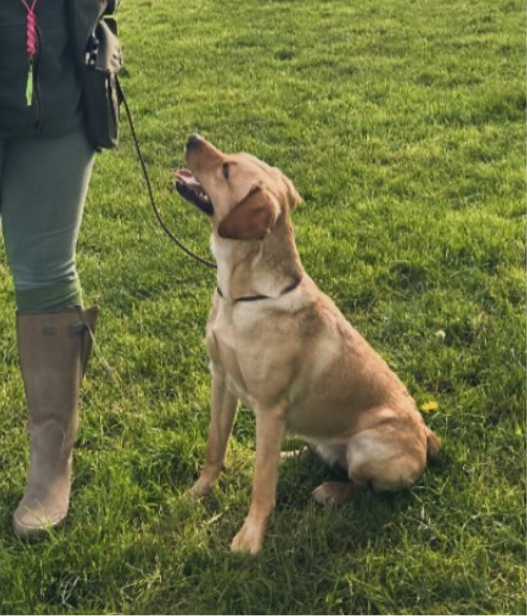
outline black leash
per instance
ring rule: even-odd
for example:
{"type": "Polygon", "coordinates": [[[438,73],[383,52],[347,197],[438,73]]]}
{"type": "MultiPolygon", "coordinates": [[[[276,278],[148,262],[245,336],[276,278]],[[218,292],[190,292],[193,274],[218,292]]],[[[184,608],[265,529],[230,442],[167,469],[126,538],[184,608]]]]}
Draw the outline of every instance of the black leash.
{"type": "Polygon", "coordinates": [[[218,268],[215,263],[204,258],[198,255],[184,245],[171,231],[163,220],[155,199],[149,176],[145,161],[141,151],[132,116],[126,99],[120,83],[118,83],[118,90],[125,109],[135,148],[141,167],[143,176],[145,181],[149,197],[154,213],[161,227],[168,237],[188,256],[202,264],[212,269],[218,268]]]}

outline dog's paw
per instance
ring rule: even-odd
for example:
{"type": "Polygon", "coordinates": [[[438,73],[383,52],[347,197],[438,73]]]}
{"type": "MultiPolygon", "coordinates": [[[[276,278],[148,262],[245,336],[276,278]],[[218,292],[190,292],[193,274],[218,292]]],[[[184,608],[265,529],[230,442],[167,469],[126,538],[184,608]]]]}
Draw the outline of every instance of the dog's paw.
{"type": "Polygon", "coordinates": [[[313,490],[312,495],[316,502],[323,505],[338,505],[347,501],[355,494],[357,487],[354,483],[348,483],[331,481],[323,483],[313,490]]]}
{"type": "Polygon", "coordinates": [[[213,483],[205,477],[200,476],[196,482],[192,486],[188,491],[188,494],[193,498],[199,499],[207,495],[212,489],[213,483]]]}
{"type": "Polygon", "coordinates": [[[231,546],[231,551],[238,553],[249,553],[253,555],[257,554],[261,551],[265,530],[265,524],[258,524],[252,521],[246,520],[240,531],[236,535],[232,541],[231,546]]]}

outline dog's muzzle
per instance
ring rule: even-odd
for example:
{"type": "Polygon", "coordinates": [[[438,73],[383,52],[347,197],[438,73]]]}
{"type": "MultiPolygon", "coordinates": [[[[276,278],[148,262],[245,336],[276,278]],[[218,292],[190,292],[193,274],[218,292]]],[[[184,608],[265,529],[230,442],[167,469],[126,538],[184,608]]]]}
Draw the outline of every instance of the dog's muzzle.
{"type": "Polygon", "coordinates": [[[211,217],[214,213],[214,209],[210,198],[192,173],[189,169],[179,169],[175,171],[176,180],[175,185],[176,191],[185,199],[197,207],[207,215],[211,217]]]}

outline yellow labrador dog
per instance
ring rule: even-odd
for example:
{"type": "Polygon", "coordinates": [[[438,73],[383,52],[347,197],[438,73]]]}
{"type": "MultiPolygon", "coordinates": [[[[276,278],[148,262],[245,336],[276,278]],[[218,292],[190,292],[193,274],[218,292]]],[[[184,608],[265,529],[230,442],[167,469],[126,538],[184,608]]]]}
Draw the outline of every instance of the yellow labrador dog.
{"type": "Polygon", "coordinates": [[[267,521],[273,509],[281,447],[286,430],[305,438],[329,464],[341,467],[349,478],[348,482],[325,482],[313,491],[315,500],[324,504],[345,502],[360,485],[369,485],[375,490],[397,490],[413,485],[424,471],[428,454],[437,454],[440,446],[436,435],[426,426],[412,398],[395,373],[346,320],[330,298],[322,293],[304,270],[296,248],[290,213],[301,200],[291,181],[281,171],[247,154],[227,155],[196,134],[189,138],[185,151],[188,168],[176,172],[176,190],[208,216],[212,226],[212,249],[218,264],[217,285],[205,334],[212,367],[211,423],[205,465],[191,492],[199,498],[213,487],[221,470],[239,399],[256,415],[256,461],[251,504],[244,524],[232,541],[232,550],[256,553],[261,549],[267,521]]]}

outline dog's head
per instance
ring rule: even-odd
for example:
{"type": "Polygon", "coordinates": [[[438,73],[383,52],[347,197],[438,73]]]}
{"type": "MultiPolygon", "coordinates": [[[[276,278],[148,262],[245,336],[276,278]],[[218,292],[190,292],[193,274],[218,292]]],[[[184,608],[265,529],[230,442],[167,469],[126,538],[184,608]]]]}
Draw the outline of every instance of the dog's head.
{"type": "Polygon", "coordinates": [[[235,240],[262,240],[271,233],[280,217],[296,207],[302,200],[292,183],[279,169],[270,166],[253,156],[245,153],[230,155],[223,153],[199,135],[192,135],[186,145],[185,154],[189,168],[176,171],[176,188],[180,195],[195,205],[211,219],[213,231],[223,238],[235,240]]]}

